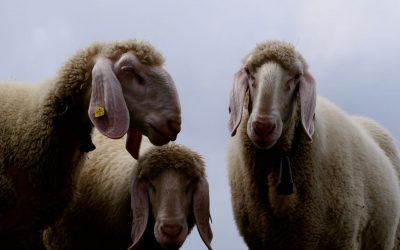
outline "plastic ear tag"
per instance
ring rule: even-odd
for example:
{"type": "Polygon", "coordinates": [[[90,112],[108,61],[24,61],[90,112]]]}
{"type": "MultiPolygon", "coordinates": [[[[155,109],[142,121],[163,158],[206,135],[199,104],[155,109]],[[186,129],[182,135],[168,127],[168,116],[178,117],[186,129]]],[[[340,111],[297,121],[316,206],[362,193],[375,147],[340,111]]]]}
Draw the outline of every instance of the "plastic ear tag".
{"type": "Polygon", "coordinates": [[[104,107],[100,106],[97,106],[95,112],[94,116],[97,117],[95,118],[101,117],[105,115],[105,111],[104,107]]]}

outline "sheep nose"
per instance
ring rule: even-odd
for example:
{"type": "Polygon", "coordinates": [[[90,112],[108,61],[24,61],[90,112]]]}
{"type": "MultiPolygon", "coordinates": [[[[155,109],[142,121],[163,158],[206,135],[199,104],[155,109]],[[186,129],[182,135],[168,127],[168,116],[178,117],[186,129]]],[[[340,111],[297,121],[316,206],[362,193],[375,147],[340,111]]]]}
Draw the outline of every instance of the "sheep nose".
{"type": "Polygon", "coordinates": [[[166,235],[171,237],[179,235],[182,231],[183,227],[181,225],[173,224],[162,224],[160,228],[162,232],[166,235]]]}
{"type": "Polygon", "coordinates": [[[181,123],[180,119],[176,119],[178,120],[169,120],[168,122],[168,126],[171,131],[172,132],[176,135],[180,132],[181,128],[181,123]]]}
{"type": "Polygon", "coordinates": [[[272,133],[276,128],[276,124],[273,122],[268,122],[266,123],[262,122],[258,122],[256,121],[252,123],[252,125],[254,132],[258,135],[268,135],[272,133]]]}

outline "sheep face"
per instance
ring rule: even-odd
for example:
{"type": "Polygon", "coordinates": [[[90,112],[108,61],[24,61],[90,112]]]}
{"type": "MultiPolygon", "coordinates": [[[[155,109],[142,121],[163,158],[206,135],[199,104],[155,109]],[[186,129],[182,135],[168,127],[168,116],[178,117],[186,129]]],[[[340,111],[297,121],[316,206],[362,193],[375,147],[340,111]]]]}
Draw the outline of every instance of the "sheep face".
{"type": "Polygon", "coordinates": [[[254,144],[260,148],[267,149],[273,146],[278,140],[282,134],[283,124],[290,119],[294,109],[294,98],[295,80],[290,76],[276,63],[266,63],[260,67],[256,74],[246,72],[249,76],[249,92],[251,103],[250,102],[251,112],[247,125],[247,134],[254,144]]]}
{"type": "Polygon", "coordinates": [[[111,138],[119,138],[128,132],[127,143],[127,150],[137,159],[140,143],[141,133],[145,134],[154,145],[162,145],[171,140],[175,140],[177,135],[180,131],[181,120],[179,99],[174,82],[166,70],[160,66],[151,66],[142,64],[132,52],[127,52],[114,60],[101,56],[96,56],[92,74],[92,90],[89,111],[89,116],[92,122],[101,133],[111,138]]]}
{"type": "MultiPolygon", "coordinates": [[[[269,149],[273,147],[282,136],[282,132],[293,127],[293,123],[300,119],[304,130],[311,141],[314,129],[313,124],[313,118],[316,100],[314,81],[311,75],[300,67],[294,73],[290,73],[278,63],[273,61],[268,61],[263,64],[252,72],[246,67],[240,70],[236,73],[231,93],[230,106],[231,117],[230,118],[230,124],[231,134],[234,135],[240,123],[245,96],[248,92],[249,98],[248,108],[249,110],[249,118],[247,124],[247,134],[250,139],[258,148],[265,149],[269,149]],[[296,117],[298,107],[300,110],[301,118],[296,117]]],[[[297,62],[301,67],[301,61],[297,62]]]]}
{"type": "Polygon", "coordinates": [[[173,249],[179,248],[183,243],[188,233],[188,226],[186,221],[190,211],[190,203],[193,192],[193,187],[190,186],[190,179],[174,171],[166,171],[159,177],[149,181],[151,187],[150,190],[149,196],[152,207],[153,216],[155,219],[154,233],[155,237],[160,244],[168,248],[173,249]]]}
{"type": "Polygon", "coordinates": [[[156,240],[163,249],[179,249],[182,245],[195,222],[206,246],[211,250],[210,243],[212,235],[208,220],[209,220],[209,204],[208,183],[204,177],[194,177],[176,169],[169,168],[160,173],[139,178],[137,178],[133,181],[132,194],[132,207],[133,221],[132,234],[133,244],[130,249],[136,249],[139,245],[138,243],[147,227],[152,225],[147,225],[148,221],[148,216],[152,216],[154,222],[154,236],[156,240]],[[152,214],[149,214],[151,210],[152,214]]]}

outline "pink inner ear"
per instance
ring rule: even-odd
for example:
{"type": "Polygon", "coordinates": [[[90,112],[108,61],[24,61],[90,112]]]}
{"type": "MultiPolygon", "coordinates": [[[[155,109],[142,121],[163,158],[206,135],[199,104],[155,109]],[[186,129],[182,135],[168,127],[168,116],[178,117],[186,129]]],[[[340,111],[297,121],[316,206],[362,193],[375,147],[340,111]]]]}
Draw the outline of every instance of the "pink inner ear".
{"type": "Polygon", "coordinates": [[[145,181],[134,177],[132,181],[131,196],[131,208],[133,220],[132,221],[132,230],[131,235],[133,243],[129,249],[135,249],[135,248],[142,237],[146,229],[148,220],[149,212],[149,200],[145,181]]]}
{"type": "Polygon", "coordinates": [[[314,124],[313,120],[315,111],[316,103],[316,97],[315,82],[312,76],[307,72],[305,72],[300,83],[299,94],[300,98],[301,112],[301,119],[303,128],[307,135],[310,141],[312,141],[312,137],[314,133],[314,124]]]}
{"type": "Polygon", "coordinates": [[[242,116],[242,112],[244,101],[245,96],[248,90],[248,76],[245,67],[236,72],[234,76],[233,85],[230,94],[230,105],[229,103],[230,115],[229,125],[231,136],[234,136],[239,125],[241,121],[242,116]]]}
{"type": "Polygon", "coordinates": [[[193,211],[198,231],[203,241],[208,248],[208,249],[212,249],[211,247],[211,243],[213,235],[210,225],[209,199],[209,189],[207,180],[203,177],[201,177],[198,182],[196,186],[195,190],[193,194],[193,211]]]}
{"type": "Polygon", "coordinates": [[[90,119],[96,128],[104,135],[110,138],[120,138],[127,132],[129,125],[129,114],[120,83],[113,71],[113,65],[112,61],[104,57],[98,57],[92,71],[92,90],[88,113],[90,119]]]}

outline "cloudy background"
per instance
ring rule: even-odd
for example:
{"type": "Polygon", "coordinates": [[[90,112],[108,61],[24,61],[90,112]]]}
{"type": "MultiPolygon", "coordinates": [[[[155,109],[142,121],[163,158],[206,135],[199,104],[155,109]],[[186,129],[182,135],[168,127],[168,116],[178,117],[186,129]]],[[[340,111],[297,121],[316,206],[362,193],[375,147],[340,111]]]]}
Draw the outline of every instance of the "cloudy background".
{"type": "MultiPolygon", "coordinates": [[[[135,38],[148,41],[161,51],[167,60],[166,67],[174,78],[180,95],[183,115],[182,131],[177,141],[189,146],[203,155],[206,161],[210,185],[214,238],[213,243],[214,249],[247,249],[236,230],[232,215],[226,165],[226,151],[229,135],[227,127],[228,113],[228,95],[233,74],[240,66],[240,61],[258,42],[268,39],[283,39],[295,45],[309,63],[311,72],[316,80],[318,93],[332,100],[349,113],[367,115],[380,122],[392,132],[398,141],[400,137],[400,113],[398,109],[400,101],[400,1],[396,0],[372,1],[368,0],[304,1],[257,1],[221,0],[185,1],[181,0],[159,1],[154,0],[138,1],[102,1],[98,0],[84,1],[26,1],[15,0],[0,2],[0,80],[26,80],[35,82],[50,78],[71,54],[95,41],[109,41],[135,38]]],[[[196,231],[192,232],[182,249],[205,249],[196,231]]]]}

